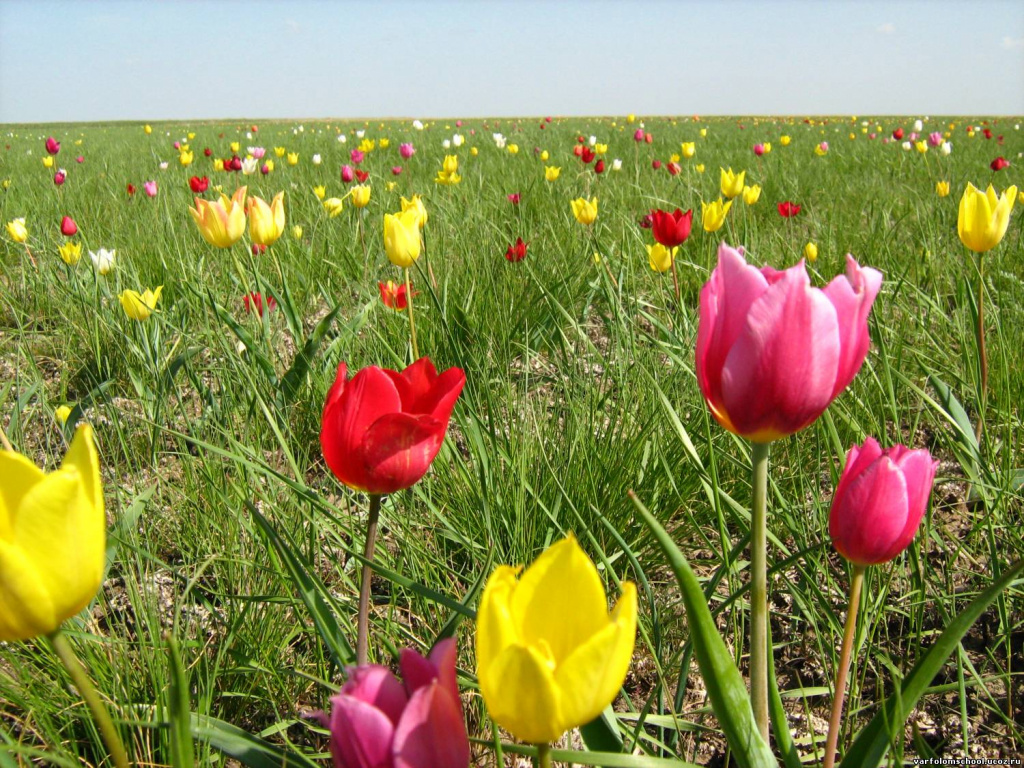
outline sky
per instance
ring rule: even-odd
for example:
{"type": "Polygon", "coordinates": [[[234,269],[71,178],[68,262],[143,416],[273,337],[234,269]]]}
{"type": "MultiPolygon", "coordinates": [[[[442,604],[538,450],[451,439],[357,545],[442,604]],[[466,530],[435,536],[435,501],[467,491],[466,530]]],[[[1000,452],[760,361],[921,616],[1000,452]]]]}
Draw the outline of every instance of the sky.
{"type": "Polygon", "coordinates": [[[238,0],[0,0],[0,123],[229,118],[430,117],[656,114],[907,114],[1024,115],[1024,3],[1014,0],[868,2],[857,0],[628,0],[624,1],[542,0],[389,0],[357,2],[238,0]]]}

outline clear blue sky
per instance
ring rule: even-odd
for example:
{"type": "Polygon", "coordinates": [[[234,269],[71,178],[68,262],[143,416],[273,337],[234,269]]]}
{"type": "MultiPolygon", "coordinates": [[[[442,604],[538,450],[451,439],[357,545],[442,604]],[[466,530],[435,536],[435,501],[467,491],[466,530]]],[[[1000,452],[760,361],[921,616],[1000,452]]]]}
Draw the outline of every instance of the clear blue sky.
{"type": "Polygon", "coordinates": [[[839,0],[585,2],[581,0],[460,2],[387,2],[147,0],[40,1],[0,0],[0,122],[239,117],[396,117],[603,114],[802,114],[1024,114],[1024,4],[1017,0],[870,2],[839,0]]]}

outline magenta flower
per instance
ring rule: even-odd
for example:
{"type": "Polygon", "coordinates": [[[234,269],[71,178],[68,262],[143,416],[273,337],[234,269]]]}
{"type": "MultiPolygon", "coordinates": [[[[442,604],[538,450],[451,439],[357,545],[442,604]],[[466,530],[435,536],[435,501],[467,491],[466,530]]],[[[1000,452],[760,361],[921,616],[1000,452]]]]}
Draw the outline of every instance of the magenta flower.
{"type": "Polygon", "coordinates": [[[507,199],[514,205],[519,205],[521,198],[521,194],[517,192],[515,193],[511,193],[507,195],[507,199]]]}
{"type": "Polygon", "coordinates": [[[850,448],[842,474],[835,492],[830,512],[829,531],[835,549],[849,561],[862,566],[885,563],[898,556],[912,541],[926,510],[929,496],[938,464],[925,449],[912,450],[902,445],[883,450],[874,438],[869,437],[862,446],[855,445],[850,448]]]}
{"type": "Polygon", "coordinates": [[[66,182],[67,173],[65,169],[60,169],[55,173],[53,181],[56,186],[61,186],[66,182]]]}
{"type": "Polygon", "coordinates": [[[933,132],[929,134],[928,141],[932,147],[936,147],[940,146],[943,142],[943,135],[939,132],[933,132]]]}
{"type": "Polygon", "coordinates": [[[403,650],[400,659],[404,685],[384,666],[370,665],[351,669],[349,679],[333,699],[330,720],[331,750],[335,768],[467,768],[471,756],[458,692],[455,667],[456,657],[455,640],[448,638],[438,643],[427,659],[411,649],[403,650]]]}
{"type": "Polygon", "coordinates": [[[341,178],[344,183],[349,183],[353,181],[355,175],[354,170],[352,166],[346,164],[342,166],[341,171],[341,178]]]}
{"type": "Polygon", "coordinates": [[[407,160],[411,158],[415,153],[415,149],[413,143],[402,143],[399,148],[400,154],[402,158],[407,160]]]}
{"type": "Polygon", "coordinates": [[[764,146],[761,142],[753,146],[753,151],[756,156],[761,157],[764,153],[764,146]]]}
{"type": "Polygon", "coordinates": [[[79,155],[81,156],[76,157],[76,162],[80,164],[84,162],[84,156],[79,155]]]}
{"type": "Polygon", "coordinates": [[[391,173],[396,176],[399,176],[402,172],[403,169],[402,166],[393,166],[391,169],[391,173]]]}
{"type": "Polygon", "coordinates": [[[365,155],[361,150],[357,149],[352,149],[350,155],[350,159],[353,164],[358,165],[362,163],[365,157],[365,155]]]}
{"type": "Polygon", "coordinates": [[[51,136],[46,139],[45,144],[45,149],[49,155],[57,155],[60,150],[60,143],[55,138],[51,136]]]}
{"type": "Polygon", "coordinates": [[[146,195],[152,198],[156,196],[158,191],[157,183],[155,180],[152,180],[144,182],[143,187],[146,195]]]}
{"type": "Polygon", "coordinates": [[[850,383],[865,360],[870,345],[867,318],[882,281],[881,272],[860,265],[848,254],[846,275],[834,278],[824,289],[811,287],[804,261],[782,272],[768,266],[758,269],[746,263],[744,249],[733,249],[722,242],[718,252],[718,264],[700,294],[696,362],[698,385],[713,415],[724,428],[756,442],[768,442],[790,435],[810,425],[850,383]]]}
{"type": "Polygon", "coordinates": [[[644,141],[644,132],[642,128],[638,128],[633,135],[634,141],[639,142],[637,143],[644,141]]]}

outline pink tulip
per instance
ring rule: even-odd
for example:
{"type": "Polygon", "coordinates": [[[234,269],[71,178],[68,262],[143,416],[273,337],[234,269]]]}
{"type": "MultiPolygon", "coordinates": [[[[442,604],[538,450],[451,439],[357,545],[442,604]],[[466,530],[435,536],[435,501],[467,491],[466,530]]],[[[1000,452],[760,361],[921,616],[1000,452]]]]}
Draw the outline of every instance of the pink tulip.
{"type": "Polygon", "coordinates": [[[371,665],[355,668],[337,696],[333,697],[330,721],[331,751],[335,768],[467,768],[471,756],[458,692],[455,669],[456,655],[455,641],[449,638],[439,642],[427,659],[411,649],[403,650],[400,661],[404,685],[386,667],[371,665]]]}
{"type": "Polygon", "coordinates": [[[753,146],[753,151],[756,156],[761,157],[764,153],[764,145],[759,143],[753,146]]]}
{"type": "Polygon", "coordinates": [[[60,150],[60,143],[55,138],[51,136],[46,139],[45,144],[45,149],[49,155],[57,155],[60,150]]]}
{"type": "Polygon", "coordinates": [[[251,153],[255,159],[262,159],[265,155],[266,149],[263,147],[251,147],[251,153]]]}
{"type": "Polygon", "coordinates": [[[346,164],[342,166],[341,171],[341,178],[343,182],[348,183],[352,182],[354,178],[354,170],[352,166],[346,164]]]}
{"type": "Polygon", "coordinates": [[[633,136],[635,142],[642,142],[644,139],[644,132],[642,128],[638,128],[633,136]]]}
{"type": "Polygon", "coordinates": [[[848,254],[846,275],[834,278],[825,289],[812,288],[803,262],[781,272],[768,266],[758,269],[746,263],[744,249],[734,249],[723,243],[719,246],[717,267],[701,290],[696,355],[696,370],[699,387],[715,418],[728,430],[756,442],[768,442],[794,433],[810,425],[850,383],[864,362],[870,344],[866,319],[883,280],[880,271],[861,266],[848,254]]]}
{"type": "Polygon", "coordinates": [[[414,147],[412,143],[402,143],[399,148],[401,157],[407,160],[411,158],[415,153],[414,147]]]}
{"type": "Polygon", "coordinates": [[[176,150],[180,150],[180,142],[176,141],[174,142],[173,143],[173,148],[176,150]]]}
{"type": "Polygon", "coordinates": [[[911,142],[915,141],[919,138],[919,134],[915,131],[910,133],[908,138],[911,142]]]}
{"type": "Polygon", "coordinates": [[[928,142],[932,147],[936,147],[940,146],[943,142],[943,135],[939,132],[933,132],[929,134],[928,142]]]}
{"type": "Polygon", "coordinates": [[[143,187],[146,195],[152,198],[156,196],[158,191],[157,182],[153,180],[144,182],[143,187]]]}
{"type": "Polygon", "coordinates": [[[457,128],[461,128],[463,124],[463,122],[461,119],[456,121],[456,126],[457,128]]]}
{"type": "Polygon", "coordinates": [[[54,176],[54,184],[57,186],[62,186],[65,182],[67,174],[65,169],[59,169],[54,176]]]}
{"type": "Polygon", "coordinates": [[[938,464],[925,449],[912,450],[902,445],[883,450],[874,438],[869,437],[862,446],[852,445],[847,455],[845,465],[834,495],[830,513],[829,532],[836,550],[848,560],[858,565],[873,565],[887,562],[898,556],[912,541],[926,510],[929,496],[938,464]]]}
{"type": "Polygon", "coordinates": [[[402,175],[401,174],[403,169],[402,166],[393,166],[391,169],[391,173],[396,176],[402,175]]]}
{"type": "Polygon", "coordinates": [[[365,154],[361,150],[357,149],[353,149],[350,154],[351,162],[355,165],[361,164],[365,157],[365,154]]]}
{"type": "Polygon", "coordinates": [[[72,217],[66,215],[61,219],[60,229],[62,234],[67,237],[71,237],[78,233],[78,226],[72,217]]]}

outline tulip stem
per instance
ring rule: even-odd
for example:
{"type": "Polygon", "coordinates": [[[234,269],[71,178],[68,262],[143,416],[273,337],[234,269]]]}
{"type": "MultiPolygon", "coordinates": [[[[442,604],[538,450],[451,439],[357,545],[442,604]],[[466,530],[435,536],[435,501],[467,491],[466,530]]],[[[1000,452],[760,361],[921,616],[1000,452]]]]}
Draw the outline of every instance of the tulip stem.
{"type": "Polygon", "coordinates": [[[535,761],[536,768],[551,768],[552,762],[550,751],[550,745],[547,743],[537,745],[537,753],[535,761]]]}
{"type": "Polygon", "coordinates": [[[405,268],[406,296],[410,327],[411,343],[414,361],[419,359],[413,310],[413,296],[411,280],[411,269],[405,268]]]}
{"type": "Polygon", "coordinates": [[[976,441],[980,443],[984,422],[984,409],[987,398],[988,378],[988,368],[984,329],[984,255],[980,254],[978,260],[979,270],[977,304],[977,338],[980,366],[980,373],[981,377],[979,410],[975,430],[976,441]]]}
{"type": "Polygon", "coordinates": [[[374,554],[381,501],[381,494],[370,494],[369,516],[364,549],[364,563],[362,568],[358,609],[357,640],[356,652],[357,666],[362,666],[368,664],[368,620],[372,573],[371,562],[374,554]]]}
{"type": "Polygon", "coordinates": [[[95,721],[99,727],[103,739],[117,768],[128,768],[129,764],[127,755],[120,736],[101,697],[89,677],[84,667],[74,652],[66,638],[59,629],[48,637],[53,648],[71,677],[75,687],[86,703],[95,721]]]}
{"type": "Polygon", "coordinates": [[[834,766],[846,690],[847,676],[851,660],[851,653],[855,637],[857,613],[866,569],[864,565],[854,565],[846,620],[843,641],[835,685],[835,689],[823,764],[823,768],[830,768],[834,766]]]}
{"type": "Polygon", "coordinates": [[[753,503],[751,513],[751,581],[750,594],[751,616],[750,639],[750,682],[752,709],[759,731],[765,740],[769,740],[768,679],[769,649],[767,643],[767,577],[766,570],[767,482],[769,443],[754,442],[751,447],[753,503]]]}
{"type": "Polygon", "coordinates": [[[677,269],[674,257],[671,257],[671,263],[672,273],[676,303],[676,312],[681,312],[681,297],[680,286],[677,273],[677,269]]]}

